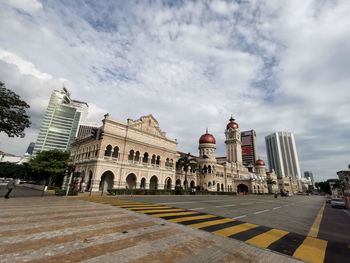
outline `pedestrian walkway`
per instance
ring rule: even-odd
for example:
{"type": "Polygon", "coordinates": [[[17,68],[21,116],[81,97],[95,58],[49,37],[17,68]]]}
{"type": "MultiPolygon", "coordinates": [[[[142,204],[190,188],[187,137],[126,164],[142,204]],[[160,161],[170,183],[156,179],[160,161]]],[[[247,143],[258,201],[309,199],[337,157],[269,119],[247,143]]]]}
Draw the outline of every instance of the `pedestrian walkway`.
{"type": "Polygon", "coordinates": [[[174,223],[178,223],[189,227],[206,231],[216,235],[242,241],[248,244],[278,252],[309,262],[321,263],[336,262],[347,262],[350,257],[350,248],[348,244],[340,243],[297,234],[286,231],[244,222],[238,220],[202,213],[197,211],[189,210],[158,204],[150,204],[108,197],[89,197],[91,198],[82,197],[86,200],[108,204],[116,206],[136,212],[146,214],[153,217],[161,218],[174,223]]]}
{"type": "MultiPolygon", "coordinates": [[[[172,223],[156,217],[151,217],[145,214],[132,211],[115,206],[100,204],[104,203],[122,206],[129,203],[108,197],[85,197],[90,202],[74,197],[31,197],[21,198],[15,197],[8,200],[0,199],[0,262],[98,262],[190,262],[263,262],[276,263],[299,262],[293,258],[255,247],[233,239],[229,239],[182,225],[172,223]]],[[[167,214],[180,212],[178,211],[168,212],[167,214]]],[[[155,208],[151,210],[160,210],[155,208]]]]}

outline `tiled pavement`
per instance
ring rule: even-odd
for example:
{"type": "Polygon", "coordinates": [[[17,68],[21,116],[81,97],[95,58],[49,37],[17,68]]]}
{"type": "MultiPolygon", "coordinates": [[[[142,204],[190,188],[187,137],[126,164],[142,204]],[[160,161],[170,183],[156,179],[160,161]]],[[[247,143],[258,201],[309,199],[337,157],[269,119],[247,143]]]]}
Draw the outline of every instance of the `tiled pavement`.
{"type": "MultiPolygon", "coordinates": [[[[125,201],[107,197],[88,197],[89,202],[75,198],[55,197],[32,197],[30,198],[13,198],[8,200],[0,199],[0,262],[146,262],[269,262],[274,263],[299,262],[293,258],[255,247],[264,241],[254,240],[254,246],[232,239],[220,236],[226,236],[235,232],[233,222],[227,219],[215,219],[211,216],[205,215],[190,214],[186,211],[174,211],[170,212],[171,208],[160,207],[147,210],[153,216],[145,215],[145,207],[138,213],[125,209],[116,207],[125,205],[125,201]],[[232,225],[224,232],[222,227],[215,230],[216,223],[232,225]],[[213,229],[217,235],[203,231],[199,231],[195,228],[213,229]],[[180,224],[175,224],[169,221],[185,223],[197,222],[190,227],[180,224]],[[167,209],[166,221],[160,218],[164,214],[162,209],[167,209]],[[103,202],[114,205],[99,204],[103,202]],[[189,221],[194,219],[203,221],[189,221]]],[[[251,225],[247,224],[246,229],[252,229],[251,225]]]]}
{"type": "Polygon", "coordinates": [[[226,218],[194,211],[157,204],[149,204],[107,197],[103,198],[99,197],[87,197],[86,200],[103,203],[110,204],[133,211],[149,215],[153,217],[165,219],[171,222],[183,224],[196,229],[200,229],[214,234],[218,236],[222,236],[241,241],[261,248],[265,248],[291,256],[309,262],[315,262],[319,263],[326,262],[348,262],[350,258],[350,245],[297,234],[286,231],[244,222],[230,218],[226,218]]]}

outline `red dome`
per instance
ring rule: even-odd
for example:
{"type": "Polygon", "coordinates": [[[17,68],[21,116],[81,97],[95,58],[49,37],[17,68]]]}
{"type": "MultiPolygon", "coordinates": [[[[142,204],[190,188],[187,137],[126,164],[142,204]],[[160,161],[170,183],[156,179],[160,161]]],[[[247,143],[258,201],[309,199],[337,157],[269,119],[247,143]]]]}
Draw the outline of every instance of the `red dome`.
{"type": "Polygon", "coordinates": [[[255,162],[255,165],[264,166],[265,166],[265,162],[263,160],[259,159],[255,162]]]}
{"type": "Polygon", "coordinates": [[[226,129],[231,129],[229,128],[235,129],[239,128],[239,126],[237,122],[236,124],[234,117],[233,119],[231,115],[230,122],[227,124],[226,129]]]}
{"type": "Polygon", "coordinates": [[[199,144],[209,143],[212,144],[216,144],[216,141],[214,136],[208,133],[208,130],[206,133],[201,136],[199,140],[199,144]]]}

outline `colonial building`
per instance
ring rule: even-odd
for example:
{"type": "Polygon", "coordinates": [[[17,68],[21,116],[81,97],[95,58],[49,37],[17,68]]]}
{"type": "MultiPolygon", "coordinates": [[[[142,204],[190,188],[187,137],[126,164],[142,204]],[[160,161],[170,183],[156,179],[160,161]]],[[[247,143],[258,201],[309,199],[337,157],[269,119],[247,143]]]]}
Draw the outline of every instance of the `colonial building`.
{"type": "Polygon", "coordinates": [[[88,137],[77,141],[72,145],[71,158],[82,181],[85,181],[88,190],[97,191],[112,189],[137,189],[141,188],[148,189],[173,189],[177,186],[194,188],[198,187],[210,191],[215,191],[253,193],[268,193],[266,179],[265,162],[257,159],[252,172],[243,165],[241,142],[239,126],[232,117],[226,127],[225,131],[226,157],[216,157],[216,141],[214,136],[207,131],[199,139],[198,156],[181,153],[176,150],[177,141],[168,137],[159,127],[157,120],[151,115],[144,116],[137,120],[128,119],[126,123],[111,120],[107,113],[99,130],[97,138],[88,137]],[[192,163],[186,167],[177,161],[181,158],[191,159],[192,163]]]}

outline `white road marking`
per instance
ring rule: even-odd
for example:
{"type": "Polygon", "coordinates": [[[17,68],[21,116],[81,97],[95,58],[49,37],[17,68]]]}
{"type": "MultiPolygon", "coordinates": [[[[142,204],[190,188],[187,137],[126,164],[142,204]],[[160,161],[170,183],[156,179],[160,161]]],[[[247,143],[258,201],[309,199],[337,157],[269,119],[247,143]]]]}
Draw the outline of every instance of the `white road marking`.
{"type": "Polygon", "coordinates": [[[275,210],[281,208],[281,206],[277,207],[272,208],[275,210]]]}
{"type": "Polygon", "coordinates": [[[258,214],[263,213],[268,211],[270,210],[264,210],[260,211],[254,212],[254,214],[258,214]]]}
{"type": "Polygon", "coordinates": [[[241,215],[243,216],[238,216],[233,218],[233,219],[237,219],[246,217],[246,215],[241,215]]]}
{"type": "Polygon", "coordinates": [[[345,209],[342,210],[350,216],[350,213],[345,209]]]}
{"type": "Polygon", "coordinates": [[[214,206],[217,207],[226,207],[237,206],[235,205],[224,205],[220,206],[214,206]]]}
{"type": "Polygon", "coordinates": [[[192,209],[188,209],[191,210],[202,210],[206,208],[190,208],[192,209]]]}
{"type": "Polygon", "coordinates": [[[283,206],[290,206],[287,204],[285,205],[283,206]]]}

